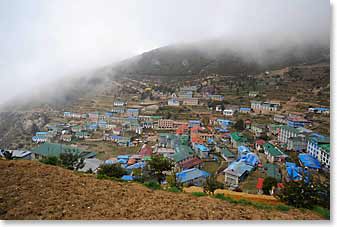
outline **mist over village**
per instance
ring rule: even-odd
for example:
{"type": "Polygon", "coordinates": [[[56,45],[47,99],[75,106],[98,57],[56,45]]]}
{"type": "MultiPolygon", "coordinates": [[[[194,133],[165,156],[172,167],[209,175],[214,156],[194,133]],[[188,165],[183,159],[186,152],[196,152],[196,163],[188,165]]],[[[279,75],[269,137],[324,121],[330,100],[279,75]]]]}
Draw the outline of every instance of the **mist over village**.
{"type": "Polygon", "coordinates": [[[142,1],[78,1],[0,0],[0,7],[0,220],[278,220],[281,224],[285,220],[330,220],[330,66],[331,6],[329,1],[299,0],[270,1],[264,0],[242,1],[226,0],[142,1]]]}

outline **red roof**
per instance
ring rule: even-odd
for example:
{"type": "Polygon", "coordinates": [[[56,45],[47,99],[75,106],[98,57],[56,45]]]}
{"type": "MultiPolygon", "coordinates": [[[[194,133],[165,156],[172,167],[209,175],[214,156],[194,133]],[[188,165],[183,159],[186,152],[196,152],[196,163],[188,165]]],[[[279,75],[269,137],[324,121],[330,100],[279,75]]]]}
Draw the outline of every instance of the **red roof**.
{"type": "Polygon", "coordinates": [[[198,126],[194,126],[191,128],[191,132],[199,132],[197,131],[201,130],[203,129],[201,127],[197,125],[198,126]]]}
{"type": "Polygon", "coordinates": [[[129,165],[135,164],[136,162],[137,161],[133,158],[130,158],[127,163],[129,165]]]}
{"type": "Polygon", "coordinates": [[[263,186],[264,179],[262,178],[258,178],[258,182],[256,186],[257,189],[261,190],[263,186]]]}
{"type": "Polygon", "coordinates": [[[180,166],[185,169],[191,168],[202,163],[202,160],[197,157],[196,157],[189,159],[185,160],[180,163],[179,162],[179,166],[180,166]]]}
{"type": "Polygon", "coordinates": [[[277,188],[284,188],[284,187],[283,183],[278,183],[277,186],[277,188]]]}
{"type": "Polygon", "coordinates": [[[191,136],[191,141],[192,143],[196,143],[203,144],[205,142],[199,135],[193,134],[191,136]]]}
{"type": "Polygon", "coordinates": [[[259,145],[262,145],[266,143],[264,140],[260,139],[255,142],[255,143],[259,145]]]}
{"type": "Polygon", "coordinates": [[[179,126],[176,131],[176,134],[182,134],[188,131],[188,125],[184,124],[180,126],[179,126]]]}
{"type": "Polygon", "coordinates": [[[151,156],[153,151],[152,148],[146,145],[144,145],[141,149],[139,153],[139,155],[146,156],[151,156]]]}

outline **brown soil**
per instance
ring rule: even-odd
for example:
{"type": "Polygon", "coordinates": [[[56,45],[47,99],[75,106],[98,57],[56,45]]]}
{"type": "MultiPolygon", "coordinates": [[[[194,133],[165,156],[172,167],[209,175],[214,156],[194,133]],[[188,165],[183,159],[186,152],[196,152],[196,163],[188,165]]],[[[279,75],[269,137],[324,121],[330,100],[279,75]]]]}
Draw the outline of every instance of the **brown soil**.
{"type": "Polygon", "coordinates": [[[265,211],[257,209],[251,206],[237,205],[208,197],[196,197],[187,193],[173,193],[160,190],[153,191],[137,183],[124,183],[105,180],[99,180],[90,175],[80,174],[58,167],[46,165],[33,161],[10,161],[0,160],[0,219],[100,219],[131,219],[135,220],[154,219],[183,219],[187,220],[196,219],[224,219],[228,220],[243,219],[295,219],[299,220],[306,219],[322,219],[317,214],[307,211],[292,209],[287,212],[272,210],[265,211]]]}

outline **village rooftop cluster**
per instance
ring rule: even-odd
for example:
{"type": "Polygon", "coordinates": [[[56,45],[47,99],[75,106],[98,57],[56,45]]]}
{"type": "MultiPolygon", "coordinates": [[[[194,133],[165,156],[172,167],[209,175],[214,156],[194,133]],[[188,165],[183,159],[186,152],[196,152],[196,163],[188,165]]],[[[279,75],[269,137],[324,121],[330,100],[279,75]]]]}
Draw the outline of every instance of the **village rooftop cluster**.
{"type": "Polygon", "coordinates": [[[319,175],[324,172],[329,172],[330,164],[330,138],[310,129],[313,121],[306,118],[306,114],[329,115],[329,109],[325,107],[314,107],[308,106],[306,112],[293,112],[283,111],[282,101],[262,99],[258,91],[250,91],[245,94],[250,101],[250,105],[244,106],[221,104],[227,97],[222,94],[213,93],[207,89],[207,82],[211,77],[201,81],[195,80],[193,85],[185,84],[171,91],[154,89],[150,81],[134,82],[133,89],[141,89],[143,96],[135,98],[133,94],[126,96],[117,96],[111,99],[111,111],[98,110],[94,112],[64,111],[59,113],[59,122],[50,123],[46,126],[44,131],[39,131],[32,135],[32,140],[36,145],[30,150],[11,150],[14,159],[38,159],[54,156],[59,157],[62,152],[68,151],[77,153],[85,159],[85,166],[79,170],[96,172],[100,165],[119,163],[128,173],[121,178],[127,181],[135,180],[134,169],[142,171],[153,154],[159,154],[174,161],[177,181],[187,186],[203,186],[208,176],[213,175],[230,190],[240,190],[250,193],[261,193],[264,178],[270,176],[275,178],[278,182],[276,190],[282,187],[284,182],[291,180],[300,180],[306,178],[310,174],[319,175]],[[104,152],[94,150],[97,143],[106,145],[104,152]],[[258,123],[259,118],[269,118],[271,123],[258,123]],[[86,143],[92,145],[85,149],[86,143]],[[178,115],[184,112],[191,114],[178,115]],[[119,155],[113,152],[118,149],[119,155]]]}

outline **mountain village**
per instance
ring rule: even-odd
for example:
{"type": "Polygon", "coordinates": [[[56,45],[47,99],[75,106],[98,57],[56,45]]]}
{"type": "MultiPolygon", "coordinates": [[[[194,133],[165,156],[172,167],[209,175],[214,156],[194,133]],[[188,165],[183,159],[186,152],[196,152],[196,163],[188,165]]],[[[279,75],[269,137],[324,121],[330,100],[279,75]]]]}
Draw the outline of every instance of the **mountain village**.
{"type": "MultiPolygon", "coordinates": [[[[4,147],[1,152],[3,157],[6,150],[11,153],[13,159],[39,160],[50,157],[58,157],[65,152],[77,153],[84,161],[84,165],[78,171],[96,173],[102,165],[120,165],[126,173],[120,178],[125,181],[135,181],[143,175],[145,167],[155,154],[170,159],[174,164],[174,171],[165,172],[166,177],[173,174],[177,182],[186,187],[194,186],[203,187],[209,176],[214,176],[224,189],[262,195],[264,179],[271,177],[276,179],[277,185],[271,189],[270,194],[282,188],[285,182],[291,181],[308,180],[314,176],[326,182],[330,166],[330,140],[328,135],[316,131],[312,126],[317,124],[315,117],[329,119],[329,108],[324,106],[305,106],[302,112],[290,111],[284,107],[285,102],[267,97],[258,90],[249,90],[237,91],[251,104],[239,105],[226,101],[230,95],[214,91],[214,83],[218,83],[218,75],[211,75],[182,83],[178,87],[164,86],[150,80],[125,79],[121,87],[129,92],[105,98],[105,108],[86,111],[75,106],[55,113],[47,125],[30,136],[33,146],[29,149],[8,150],[4,147]]],[[[267,77],[274,73],[266,72],[262,75],[267,77]]],[[[164,188],[168,181],[164,180],[161,183],[164,188]]]]}

